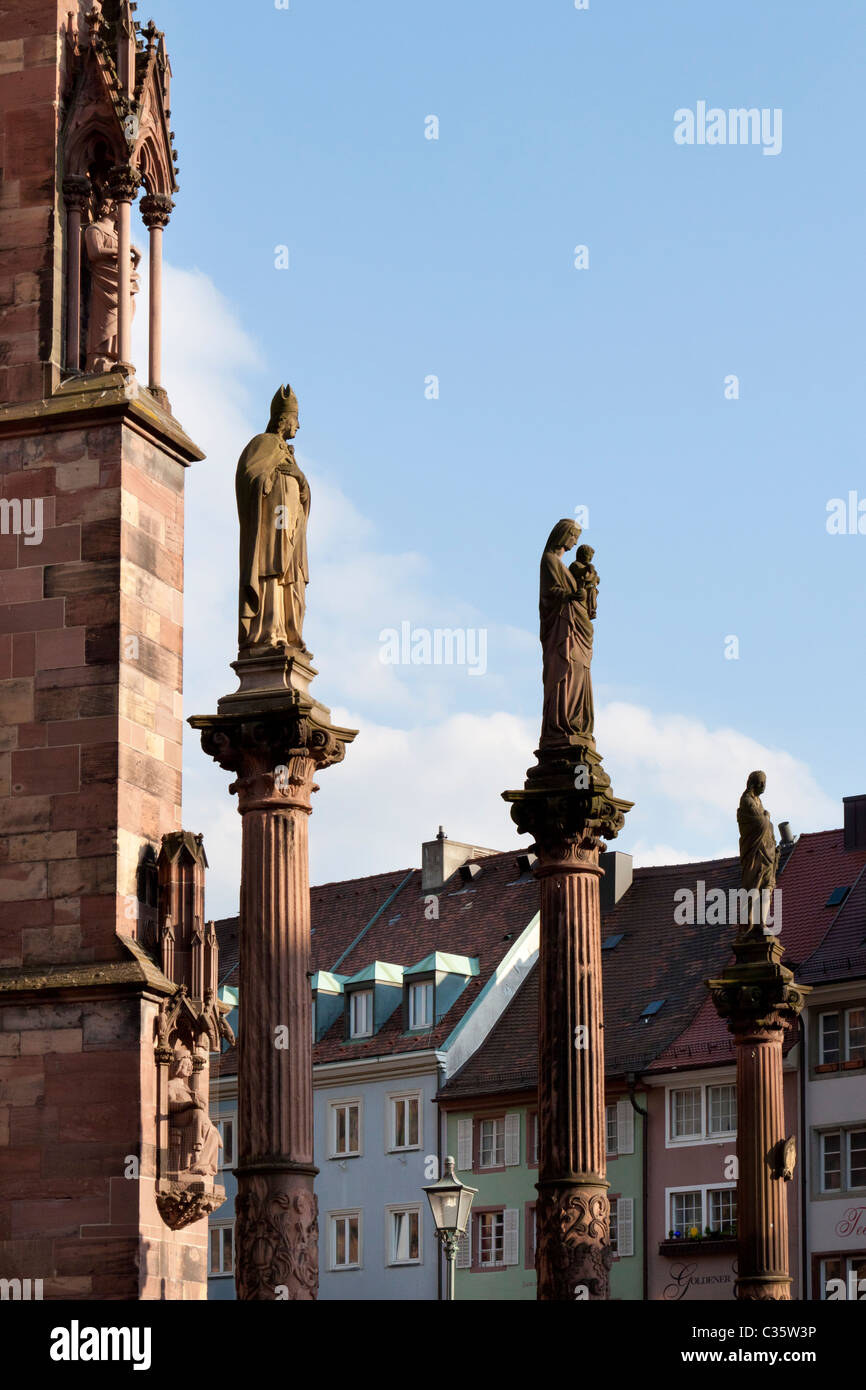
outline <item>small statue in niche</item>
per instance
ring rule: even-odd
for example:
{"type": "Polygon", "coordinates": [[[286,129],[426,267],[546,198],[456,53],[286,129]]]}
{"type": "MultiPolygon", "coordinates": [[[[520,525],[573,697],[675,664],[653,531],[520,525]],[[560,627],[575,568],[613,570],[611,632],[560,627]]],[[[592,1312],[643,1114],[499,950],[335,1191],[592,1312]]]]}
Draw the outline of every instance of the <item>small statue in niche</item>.
{"type": "Polygon", "coordinates": [[[218,1131],[208,1116],[206,1100],[192,1089],[189,1079],[193,1071],[193,1060],[188,1052],[179,1052],[172,1066],[172,1074],[168,1084],[168,1104],[171,1128],[181,1131],[182,1141],[181,1171],[198,1176],[213,1177],[217,1172],[222,1141],[218,1131]],[[188,1165],[184,1163],[184,1149],[191,1160],[188,1165]]]}
{"type": "Polygon", "coordinates": [[[236,471],[236,495],[240,529],[239,650],[254,654],[256,650],[288,650],[308,654],[302,635],[308,578],[306,530],[310,506],[310,488],[296,461],[291,443],[299,427],[298,401],[290,386],[279,389],[272,400],[268,430],[254,437],[242,452],[236,471]]]}
{"type": "MultiPolygon", "coordinates": [[[[108,372],[118,360],[118,241],[115,203],[104,196],[99,202],[95,219],[84,231],[84,244],[90,275],[91,286],[86,356],[86,372],[108,372]]],[[[135,307],[134,297],[140,287],[136,270],[141,258],[141,252],[134,245],[131,249],[131,317],[135,307]]]]}

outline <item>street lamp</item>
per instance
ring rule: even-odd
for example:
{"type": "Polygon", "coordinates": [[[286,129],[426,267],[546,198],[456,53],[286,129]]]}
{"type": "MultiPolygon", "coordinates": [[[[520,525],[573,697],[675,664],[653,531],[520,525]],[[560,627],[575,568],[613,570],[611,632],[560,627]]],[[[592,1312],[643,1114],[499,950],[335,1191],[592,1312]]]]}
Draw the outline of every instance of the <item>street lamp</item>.
{"type": "Polygon", "coordinates": [[[447,1300],[454,1301],[455,1262],[460,1237],[466,1232],[472,1201],[478,1190],[462,1183],[454,1174],[454,1157],[448,1156],[445,1160],[445,1172],[437,1182],[423,1188],[428,1198],[438,1238],[442,1243],[447,1260],[447,1300]]]}

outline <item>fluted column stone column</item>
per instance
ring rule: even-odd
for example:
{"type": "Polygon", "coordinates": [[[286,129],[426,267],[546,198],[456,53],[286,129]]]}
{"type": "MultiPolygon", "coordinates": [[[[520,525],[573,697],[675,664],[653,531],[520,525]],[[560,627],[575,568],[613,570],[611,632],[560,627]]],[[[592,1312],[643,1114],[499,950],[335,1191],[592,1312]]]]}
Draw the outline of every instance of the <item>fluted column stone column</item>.
{"type": "Polygon", "coordinates": [[[286,690],[285,699],[253,711],[193,717],[189,722],[201,732],[203,748],[222,766],[237,773],[230,790],[237,793],[242,823],[242,859],[240,909],[240,1004],[238,1100],[239,1106],[235,1252],[237,1297],[246,1300],[315,1300],[318,1288],[318,1237],[313,1138],[312,1024],[308,827],[315,772],[341,760],[354,731],[333,728],[323,707],[286,690]]]}
{"type": "Polygon", "coordinates": [[[537,1298],[546,1301],[603,1300],[609,1298],[610,1217],[607,1193],[604,1094],[604,1053],[599,882],[603,874],[598,861],[604,837],[616,837],[632,804],[614,797],[592,740],[586,746],[537,754],[538,765],[529,771],[524,790],[503,793],[520,832],[534,835],[537,860],[533,870],[540,883],[539,1029],[539,1163],[536,1248],[537,1298]]]}
{"type": "Polygon", "coordinates": [[[82,214],[91,197],[91,182],[86,176],[68,175],[63,180],[63,194],[66,211],[66,346],[65,360],[67,368],[74,371],[80,371],[81,333],[81,238],[82,214]]]}
{"type": "Polygon", "coordinates": [[[792,971],[780,963],[785,948],[776,939],[759,930],[748,932],[733,942],[736,963],[721,978],[707,981],[716,1009],[733,1034],[737,1061],[737,1213],[738,1273],[734,1295],[741,1300],[790,1300],[787,1184],[793,1177],[796,1155],[795,1137],[785,1133],[783,1082],[783,1043],[785,1030],[797,1019],[810,988],[795,983],[792,971]]]}
{"type": "Polygon", "coordinates": [[[114,165],[109,172],[108,187],[117,209],[118,259],[118,357],[117,366],[131,370],[132,278],[131,243],[131,204],[135,200],[142,177],[132,165],[114,165]]]}
{"type": "Polygon", "coordinates": [[[143,221],[149,232],[149,349],[148,382],[150,391],[165,403],[167,399],[162,380],[162,256],[163,230],[168,223],[173,205],[171,198],[165,195],[147,194],[141,201],[140,207],[143,221]]]}

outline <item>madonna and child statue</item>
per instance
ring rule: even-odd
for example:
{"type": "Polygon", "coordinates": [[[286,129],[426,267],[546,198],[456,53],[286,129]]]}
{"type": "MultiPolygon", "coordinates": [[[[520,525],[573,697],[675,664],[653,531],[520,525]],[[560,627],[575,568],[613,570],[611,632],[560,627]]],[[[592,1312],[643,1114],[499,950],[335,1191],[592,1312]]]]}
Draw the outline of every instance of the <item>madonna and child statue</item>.
{"type": "Polygon", "coordinates": [[[575,559],[568,567],[561,557],[577,546],[582,531],[575,521],[564,519],[556,523],[548,539],[541,559],[539,604],[543,670],[543,711],[539,752],[583,746],[594,747],[594,709],[591,676],[593,645],[593,622],[596,616],[599,577],[592,563],[594,553],[591,546],[578,546],[575,559]]]}

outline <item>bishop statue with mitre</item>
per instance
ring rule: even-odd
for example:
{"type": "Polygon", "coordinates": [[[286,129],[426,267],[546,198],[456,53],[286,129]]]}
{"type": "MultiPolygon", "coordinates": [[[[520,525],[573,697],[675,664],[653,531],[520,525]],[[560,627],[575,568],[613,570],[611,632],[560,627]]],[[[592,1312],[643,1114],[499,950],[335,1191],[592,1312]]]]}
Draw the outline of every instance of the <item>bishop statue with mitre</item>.
{"type": "Polygon", "coordinates": [[[305,590],[309,579],[306,536],[311,494],[306,478],[296,463],[291,443],[299,427],[298,401],[290,386],[279,389],[272,400],[268,430],[255,436],[244,449],[236,470],[236,492],[240,531],[239,650],[253,656],[259,651],[292,649],[306,654],[302,633],[305,608],[305,590]]]}

